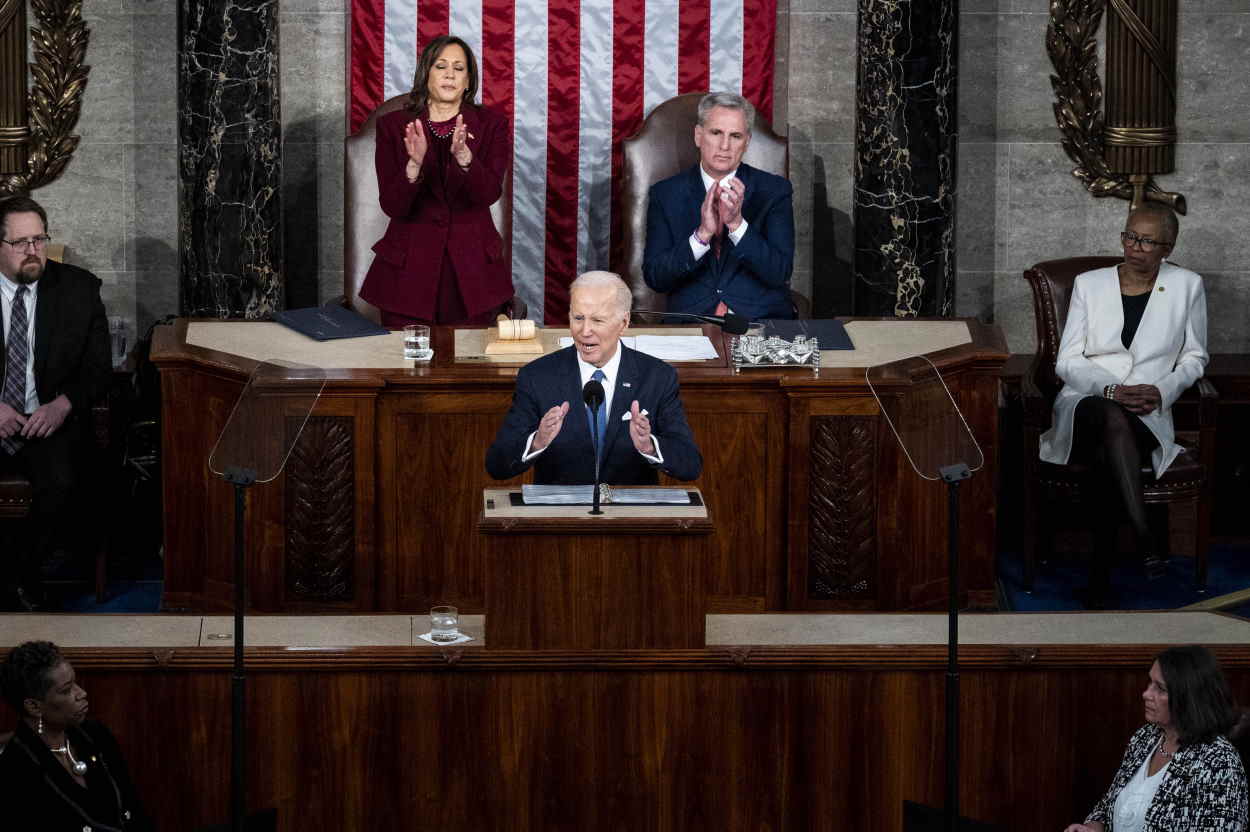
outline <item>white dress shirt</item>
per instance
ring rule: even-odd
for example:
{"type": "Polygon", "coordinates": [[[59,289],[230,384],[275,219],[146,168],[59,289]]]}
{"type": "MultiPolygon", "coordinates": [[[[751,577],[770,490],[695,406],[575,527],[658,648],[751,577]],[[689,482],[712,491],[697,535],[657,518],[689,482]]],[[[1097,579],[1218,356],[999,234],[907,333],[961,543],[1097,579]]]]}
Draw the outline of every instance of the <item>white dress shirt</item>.
{"type": "MultiPolygon", "coordinates": [[[[26,368],[26,399],[25,414],[33,413],[40,405],[37,393],[34,371],[35,329],[35,315],[38,286],[38,281],[26,285],[29,290],[24,298],[28,327],[28,352],[26,368]]],[[[6,347],[7,343],[13,304],[19,284],[0,273],[0,315],[2,319],[3,335],[6,347]]],[[[5,367],[0,364],[0,377],[4,374],[5,367]]],[[[4,381],[0,378],[0,385],[4,381]]]]}
{"type": "MultiPolygon", "coordinates": [[[[701,259],[712,248],[710,239],[706,245],[698,240],[695,233],[691,233],[689,240],[691,250],[696,260],[701,259]]],[[[748,227],[748,223],[744,216],[737,230],[730,231],[728,236],[735,246],[739,244],[748,227]]],[[[700,170],[705,192],[719,182],[705,171],[700,163],[700,170]]],[[[720,181],[724,181],[737,176],[737,168],[735,170],[720,181]]]]}

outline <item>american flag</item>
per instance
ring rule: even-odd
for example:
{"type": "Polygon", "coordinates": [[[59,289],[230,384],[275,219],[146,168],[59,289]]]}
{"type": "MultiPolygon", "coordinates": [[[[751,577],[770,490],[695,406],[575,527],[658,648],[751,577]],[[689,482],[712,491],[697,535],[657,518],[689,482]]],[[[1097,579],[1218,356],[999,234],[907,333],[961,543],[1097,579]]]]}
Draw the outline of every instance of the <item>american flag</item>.
{"type": "Polygon", "coordinates": [[[771,122],[777,0],[438,0],[353,0],[350,34],[349,85],[349,129],[355,133],[376,105],[410,89],[420,51],[432,38],[451,32],[471,44],[481,68],[480,102],[507,115],[513,130],[513,284],[534,317],[553,324],[566,320],[569,284],[581,271],[610,267],[610,246],[620,238],[613,217],[620,177],[622,140],[636,132],[654,106],[676,95],[712,89],[740,92],[771,122]]]}

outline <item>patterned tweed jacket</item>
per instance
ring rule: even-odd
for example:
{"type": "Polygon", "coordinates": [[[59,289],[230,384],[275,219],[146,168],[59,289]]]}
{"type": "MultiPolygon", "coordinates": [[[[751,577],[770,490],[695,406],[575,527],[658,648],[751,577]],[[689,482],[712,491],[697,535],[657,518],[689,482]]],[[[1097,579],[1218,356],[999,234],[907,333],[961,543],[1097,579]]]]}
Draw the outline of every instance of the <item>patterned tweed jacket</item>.
{"type": "MultiPolygon", "coordinates": [[[[1172,759],[1145,816],[1144,832],[1245,832],[1247,821],[1247,781],[1239,756],[1229,740],[1221,737],[1211,742],[1181,748],[1172,759]]],[[[1109,789],[1085,821],[1099,821],[1105,824],[1107,832],[1113,832],[1112,818],[1116,798],[1160,741],[1162,730],[1153,724],[1146,724],[1136,732],[1130,741],[1118,771],[1109,789]]]]}

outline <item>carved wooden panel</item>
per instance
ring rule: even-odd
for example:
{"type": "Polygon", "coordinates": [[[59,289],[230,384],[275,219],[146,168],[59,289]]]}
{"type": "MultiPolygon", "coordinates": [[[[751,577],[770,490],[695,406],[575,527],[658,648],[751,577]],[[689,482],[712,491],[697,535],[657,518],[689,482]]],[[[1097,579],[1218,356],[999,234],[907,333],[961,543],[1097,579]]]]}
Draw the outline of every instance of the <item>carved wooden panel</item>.
{"type": "MultiPolygon", "coordinates": [[[[353,566],[355,552],[353,419],[343,416],[314,416],[309,419],[287,462],[285,473],[285,583],[288,600],[326,601],[350,601],[354,597],[353,566]]],[[[288,431],[298,429],[298,420],[292,419],[288,424],[288,431]]]]}
{"type": "Polygon", "coordinates": [[[809,506],[810,516],[808,584],[808,598],[822,600],[870,599],[875,596],[874,578],[876,574],[875,509],[875,472],[877,418],[866,416],[829,416],[812,418],[810,453],[811,472],[809,506]]]}

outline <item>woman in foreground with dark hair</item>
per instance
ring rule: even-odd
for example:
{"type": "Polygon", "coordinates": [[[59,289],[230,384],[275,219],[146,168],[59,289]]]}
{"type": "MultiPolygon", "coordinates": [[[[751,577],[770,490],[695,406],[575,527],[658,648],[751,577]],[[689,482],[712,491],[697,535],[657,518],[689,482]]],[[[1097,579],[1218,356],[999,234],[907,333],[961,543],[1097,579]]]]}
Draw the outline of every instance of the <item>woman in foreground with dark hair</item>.
{"type": "Polygon", "coordinates": [[[100,722],[86,721],[87,695],[76,681],[73,669],[53,643],[34,641],[12,648],[0,670],[0,691],[20,717],[13,737],[0,750],[0,813],[6,829],[48,832],[82,832],[86,830],[109,832],[152,829],[133,788],[124,759],[114,737],[100,722]]]}
{"type": "Polygon", "coordinates": [[[1206,648],[1199,646],[1172,647],[1159,654],[1151,668],[1148,685],[1143,695],[1146,724],[1133,735],[1111,786],[1083,823],[1069,825],[1064,832],[1244,832],[1247,821],[1247,781],[1239,756],[1225,736],[1235,719],[1232,697],[1217,660],[1206,648]]]}
{"type": "Polygon", "coordinates": [[[444,324],[491,324],[495,314],[512,296],[511,263],[505,262],[503,245],[489,209],[500,197],[510,158],[510,132],[505,117],[473,102],[479,86],[478,64],[468,43],[456,36],[441,36],[431,41],[420,57],[407,107],[381,116],[377,122],[375,161],[381,209],[391,218],[386,232],[373,248],[375,255],[359,295],[381,311],[381,324],[394,329],[413,322],[444,324]]]}

